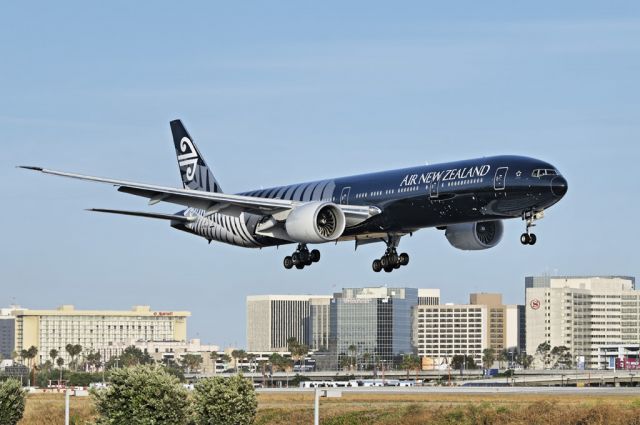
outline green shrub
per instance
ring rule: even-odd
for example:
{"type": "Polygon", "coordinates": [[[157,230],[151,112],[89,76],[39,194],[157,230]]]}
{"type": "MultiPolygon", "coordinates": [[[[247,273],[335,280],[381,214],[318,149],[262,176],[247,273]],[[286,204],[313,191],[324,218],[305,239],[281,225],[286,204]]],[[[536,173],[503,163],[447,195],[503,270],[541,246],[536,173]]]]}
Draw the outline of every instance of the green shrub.
{"type": "Polygon", "coordinates": [[[146,425],[150,424],[159,425],[179,425],[187,423],[188,409],[187,392],[175,377],[171,376],[158,366],[135,366],[133,367],[113,370],[110,375],[110,386],[106,389],[91,391],[98,414],[97,424],[121,425],[146,425]]]}
{"type": "Polygon", "coordinates": [[[201,380],[195,385],[193,410],[195,423],[199,425],[229,424],[240,425],[252,424],[255,420],[257,408],[257,397],[252,383],[239,374],[230,378],[215,377],[201,380]]]}
{"type": "Polygon", "coordinates": [[[0,384],[0,424],[7,425],[15,425],[22,418],[25,407],[25,393],[20,382],[14,379],[8,379],[0,384]]]}

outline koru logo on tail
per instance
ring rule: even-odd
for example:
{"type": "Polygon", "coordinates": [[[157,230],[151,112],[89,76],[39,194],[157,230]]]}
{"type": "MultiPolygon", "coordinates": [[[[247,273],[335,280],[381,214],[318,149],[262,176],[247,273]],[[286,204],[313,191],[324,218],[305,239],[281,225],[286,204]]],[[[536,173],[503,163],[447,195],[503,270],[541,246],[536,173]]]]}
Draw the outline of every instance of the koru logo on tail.
{"type": "Polygon", "coordinates": [[[194,146],[191,140],[187,137],[183,137],[180,142],[180,150],[184,153],[178,156],[179,166],[182,167],[186,166],[186,177],[188,181],[192,181],[194,178],[198,160],[198,155],[194,146]]]}

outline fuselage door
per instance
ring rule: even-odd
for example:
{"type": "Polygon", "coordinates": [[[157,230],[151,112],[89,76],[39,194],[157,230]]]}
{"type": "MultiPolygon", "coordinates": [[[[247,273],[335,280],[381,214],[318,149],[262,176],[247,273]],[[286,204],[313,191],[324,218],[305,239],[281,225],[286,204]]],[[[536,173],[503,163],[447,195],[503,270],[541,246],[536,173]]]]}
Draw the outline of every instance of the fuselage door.
{"type": "Polygon", "coordinates": [[[431,182],[430,187],[430,198],[437,198],[439,195],[439,181],[437,180],[435,180],[431,182]]]}
{"type": "Polygon", "coordinates": [[[508,167],[501,167],[496,170],[496,173],[494,179],[494,189],[497,190],[503,190],[505,189],[506,181],[506,176],[508,169],[508,167]]]}
{"type": "Polygon", "coordinates": [[[351,187],[344,187],[341,192],[340,200],[340,204],[345,205],[349,203],[349,196],[351,187]]]}

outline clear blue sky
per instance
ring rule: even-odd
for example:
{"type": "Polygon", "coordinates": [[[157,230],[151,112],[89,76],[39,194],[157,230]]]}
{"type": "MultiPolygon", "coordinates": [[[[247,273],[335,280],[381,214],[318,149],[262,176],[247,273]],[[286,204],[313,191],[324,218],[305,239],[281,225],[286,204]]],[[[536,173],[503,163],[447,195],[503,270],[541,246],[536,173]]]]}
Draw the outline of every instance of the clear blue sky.
{"type": "Polygon", "coordinates": [[[444,302],[466,302],[470,291],[501,291],[509,303],[523,302],[525,274],[640,274],[637,217],[640,206],[637,163],[640,152],[640,7],[636,1],[496,2],[189,2],[112,2],[14,2],[5,4],[0,19],[0,147],[0,236],[0,306],[15,301],[30,308],[48,308],[71,302],[79,308],[129,309],[133,304],[150,304],[154,309],[190,309],[189,336],[224,345],[245,343],[245,296],[266,293],[330,293],[346,286],[383,285],[441,288],[444,302]],[[411,254],[411,265],[389,275],[370,272],[370,261],[382,254],[383,246],[369,245],[355,252],[352,244],[321,246],[323,261],[301,272],[284,270],[280,262],[289,249],[255,251],[216,244],[170,229],[165,222],[88,213],[83,208],[106,207],[171,212],[179,209],[170,205],[147,207],[144,199],[118,193],[112,188],[15,170],[14,165],[27,164],[175,186],[180,184],[167,121],[182,118],[226,191],[231,192],[326,177],[504,153],[530,155],[554,163],[569,179],[569,193],[535,228],[540,241],[533,247],[522,247],[517,240],[524,227],[520,220],[507,221],[504,242],[495,249],[470,253],[451,248],[440,231],[425,229],[402,241],[401,249],[411,254]]]}

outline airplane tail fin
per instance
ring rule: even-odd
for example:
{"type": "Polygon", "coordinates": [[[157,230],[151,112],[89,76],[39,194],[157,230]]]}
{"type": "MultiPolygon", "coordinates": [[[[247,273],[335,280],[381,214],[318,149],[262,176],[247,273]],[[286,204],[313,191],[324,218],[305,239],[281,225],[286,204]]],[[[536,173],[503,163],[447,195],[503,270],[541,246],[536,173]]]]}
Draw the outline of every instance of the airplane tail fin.
{"type": "Polygon", "coordinates": [[[189,134],[180,120],[172,120],[170,124],[171,129],[181,176],[184,188],[194,190],[223,193],[221,188],[189,134]]]}

